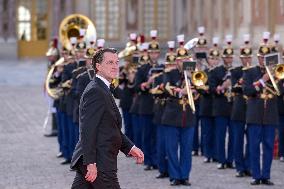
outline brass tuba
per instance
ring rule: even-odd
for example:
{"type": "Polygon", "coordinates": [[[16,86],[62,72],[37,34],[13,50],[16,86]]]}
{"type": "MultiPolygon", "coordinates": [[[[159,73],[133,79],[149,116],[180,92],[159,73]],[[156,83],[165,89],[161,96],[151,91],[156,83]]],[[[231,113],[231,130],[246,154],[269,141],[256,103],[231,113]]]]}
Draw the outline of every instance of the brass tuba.
{"type": "MultiPolygon", "coordinates": [[[[85,38],[87,40],[95,40],[96,38],[96,30],[94,25],[91,20],[87,17],[83,15],[79,14],[71,14],[62,20],[59,30],[59,38],[62,45],[64,47],[69,50],[73,50],[72,47],[70,40],[71,37],[76,37],[76,38],[80,36],[80,29],[86,29],[85,38]]],[[[49,86],[51,86],[53,82],[53,78],[54,70],[55,72],[57,66],[63,66],[66,61],[64,58],[60,58],[50,69],[48,72],[45,82],[45,88],[49,96],[54,99],[58,99],[62,94],[63,96],[63,90],[61,86],[57,86],[52,88],[49,86]]],[[[72,80],[68,80],[68,83],[62,84],[65,85],[70,85],[71,81],[72,80]]]]}
{"type": "Polygon", "coordinates": [[[86,40],[96,40],[96,30],[94,25],[91,20],[87,17],[83,15],[79,14],[72,14],[63,19],[60,25],[59,32],[59,38],[62,45],[64,47],[69,50],[73,49],[72,48],[72,46],[70,40],[71,37],[76,37],[76,38],[80,36],[80,29],[84,29],[86,30],[85,37],[86,40]]]}
{"type": "Polygon", "coordinates": [[[45,83],[45,88],[47,93],[51,98],[55,99],[55,100],[60,98],[63,94],[63,90],[60,86],[56,86],[52,88],[51,87],[51,86],[54,82],[53,75],[55,70],[57,66],[63,66],[65,61],[64,62],[64,58],[62,57],[53,65],[52,66],[49,71],[46,78],[45,83]]]}

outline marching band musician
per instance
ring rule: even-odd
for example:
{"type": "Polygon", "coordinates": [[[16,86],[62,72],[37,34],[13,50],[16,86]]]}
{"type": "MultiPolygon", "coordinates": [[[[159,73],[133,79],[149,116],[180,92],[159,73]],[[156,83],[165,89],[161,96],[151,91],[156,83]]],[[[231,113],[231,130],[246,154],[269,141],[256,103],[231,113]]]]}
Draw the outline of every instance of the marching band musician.
{"type": "Polygon", "coordinates": [[[168,160],[168,171],[172,186],[181,185],[191,185],[189,181],[189,177],[191,169],[192,155],[191,157],[193,139],[195,122],[195,115],[192,111],[188,103],[187,94],[185,85],[185,81],[182,69],[183,61],[189,60],[189,55],[187,49],[184,48],[184,35],[178,35],[177,37],[180,47],[177,49],[176,68],[166,73],[164,78],[165,92],[167,96],[166,104],[162,118],[162,124],[166,127],[165,131],[165,135],[168,140],[166,140],[166,148],[168,160]],[[180,146],[180,155],[178,155],[178,149],[180,146]]]}
{"type": "Polygon", "coordinates": [[[130,110],[132,103],[135,90],[134,89],[134,81],[135,75],[137,70],[138,62],[134,62],[133,58],[135,55],[138,60],[138,51],[136,41],[137,43],[137,34],[135,33],[130,33],[129,38],[130,36],[130,40],[126,45],[127,51],[128,51],[127,55],[123,57],[124,61],[124,65],[120,67],[119,80],[119,85],[120,101],[119,105],[122,111],[122,115],[124,123],[125,133],[126,136],[135,143],[134,136],[134,130],[137,128],[134,128],[132,121],[130,110]],[[132,47],[134,47],[133,52],[128,49],[132,47]]]}
{"type": "Polygon", "coordinates": [[[251,164],[252,176],[253,180],[250,185],[257,185],[262,184],[269,185],[273,185],[273,182],[270,181],[270,172],[273,156],[273,149],[275,133],[275,129],[278,124],[279,115],[278,112],[277,99],[275,95],[268,87],[271,89],[271,83],[266,81],[269,81],[269,77],[264,64],[264,56],[270,53],[271,51],[268,45],[269,35],[271,34],[268,32],[263,32],[263,42],[260,46],[258,50],[258,65],[250,68],[244,71],[243,76],[243,92],[247,99],[246,122],[248,127],[249,139],[250,160],[251,164]],[[262,143],[263,151],[262,157],[262,161],[260,161],[260,143],[262,143]]]}
{"type": "Polygon", "coordinates": [[[139,148],[142,148],[142,127],[139,116],[139,110],[141,99],[141,92],[139,88],[138,86],[137,88],[136,81],[137,73],[141,68],[142,65],[147,64],[148,64],[150,57],[149,59],[148,52],[148,48],[149,44],[147,43],[142,43],[142,44],[140,47],[141,52],[140,53],[137,69],[134,78],[134,89],[133,100],[130,109],[131,116],[133,129],[133,136],[135,145],[139,148]]]}
{"type": "Polygon", "coordinates": [[[154,113],[153,122],[156,126],[157,128],[157,162],[159,173],[155,178],[160,179],[168,177],[168,165],[166,151],[166,128],[162,123],[162,117],[165,107],[165,102],[166,100],[164,92],[164,82],[163,84],[164,78],[166,73],[176,68],[175,60],[176,58],[176,54],[174,51],[175,46],[175,42],[173,41],[168,41],[168,45],[169,49],[167,53],[166,52],[165,62],[165,66],[164,71],[156,74],[153,83],[152,87],[154,87],[151,89],[155,100],[154,105],[153,111],[154,113]]]}
{"type": "Polygon", "coordinates": [[[149,73],[152,67],[156,67],[158,63],[157,61],[159,57],[160,53],[159,44],[157,40],[157,30],[151,30],[150,35],[152,39],[149,45],[148,52],[150,60],[145,64],[142,65],[137,71],[135,78],[135,85],[141,94],[140,99],[140,104],[139,109],[140,119],[142,130],[142,148],[144,152],[145,156],[145,160],[144,164],[146,165],[145,170],[157,169],[156,146],[156,128],[152,121],[153,117],[153,103],[154,105],[153,95],[149,91],[151,82],[152,82],[149,78],[149,73]]]}
{"type": "MultiPolygon", "coordinates": [[[[211,90],[213,90],[213,102],[212,106],[213,112],[213,116],[215,117],[216,135],[216,142],[217,150],[216,148],[218,163],[218,169],[232,168],[233,158],[233,150],[232,152],[233,145],[232,134],[230,124],[231,101],[230,97],[229,84],[230,86],[229,77],[229,68],[231,67],[233,59],[233,50],[231,46],[232,37],[227,35],[226,39],[227,45],[223,50],[222,58],[224,63],[216,67],[212,71],[212,75],[211,90]],[[226,133],[228,127],[229,129],[229,133],[230,137],[228,146],[227,151],[228,149],[228,157],[226,157],[226,150],[225,146],[226,142],[226,133]]],[[[217,49],[218,41],[215,37],[215,42],[213,41],[217,49]]]]}
{"type": "Polygon", "coordinates": [[[215,133],[216,127],[215,129],[214,118],[212,112],[212,107],[213,97],[212,92],[209,84],[213,83],[212,82],[212,70],[219,64],[220,54],[219,49],[215,47],[214,47],[209,50],[208,64],[204,70],[203,70],[208,77],[208,79],[207,83],[204,83],[204,86],[196,87],[196,88],[200,95],[199,113],[201,126],[202,128],[202,140],[204,160],[205,163],[208,163],[217,159],[215,151],[216,151],[215,133]]]}
{"type": "Polygon", "coordinates": [[[252,49],[250,45],[250,34],[243,34],[244,45],[240,49],[240,57],[242,65],[230,69],[231,77],[231,81],[233,101],[231,116],[231,126],[233,127],[234,137],[234,157],[236,169],[237,172],[236,177],[251,176],[249,155],[249,151],[248,134],[246,126],[246,114],[245,116],[246,108],[246,100],[243,95],[242,85],[243,81],[242,75],[244,70],[250,67],[252,63],[252,49]],[[246,146],[245,144],[244,140],[246,142],[246,146]]]}

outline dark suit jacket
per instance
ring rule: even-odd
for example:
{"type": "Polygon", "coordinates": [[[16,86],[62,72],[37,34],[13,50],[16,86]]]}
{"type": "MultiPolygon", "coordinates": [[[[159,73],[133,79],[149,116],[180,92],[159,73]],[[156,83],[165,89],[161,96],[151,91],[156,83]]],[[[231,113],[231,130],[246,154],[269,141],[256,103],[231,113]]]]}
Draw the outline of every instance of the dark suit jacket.
{"type": "Polygon", "coordinates": [[[122,126],[121,116],[110,91],[106,85],[99,79],[97,78],[91,81],[87,86],[80,100],[80,118],[79,122],[80,130],[80,136],[73,155],[71,163],[71,168],[74,169],[77,162],[82,156],[83,160],[83,164],[87,165],[95,162],[99,171],[104,172],[117,172],[117,157],[119,150],[126,154],[128,154],[133,146],[133,144],[121,131],[121,124],[122,126]]]}

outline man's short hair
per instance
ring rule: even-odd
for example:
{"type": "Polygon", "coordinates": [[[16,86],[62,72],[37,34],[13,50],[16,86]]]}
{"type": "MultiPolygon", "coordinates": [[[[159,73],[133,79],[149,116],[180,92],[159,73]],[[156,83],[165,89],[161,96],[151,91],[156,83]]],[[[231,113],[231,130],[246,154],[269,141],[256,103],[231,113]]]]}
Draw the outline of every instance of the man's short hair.
{"type": "Polygon", "coordinates": [[[92,65],[93,69],[97,72],[96,65],[97,63],[100,64],[102,63],[104,56],[105,53],[108,52],[115,54],[117,54],[117,50],[113,48],[103,48],[105,49],[101,49],[96,52],[92,59],[92,65]]]}

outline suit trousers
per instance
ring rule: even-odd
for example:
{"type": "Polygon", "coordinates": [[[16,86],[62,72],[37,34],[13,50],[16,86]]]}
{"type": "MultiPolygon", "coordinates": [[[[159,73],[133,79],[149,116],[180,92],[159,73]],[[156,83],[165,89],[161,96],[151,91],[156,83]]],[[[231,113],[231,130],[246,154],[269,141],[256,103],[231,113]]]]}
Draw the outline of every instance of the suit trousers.
{"type": "Polygon", "coordinates": [[[73,182],[71,189],[120,189],[120,186],[118,181],[117,174],[116,172],[108,172],[110,173],[102,172],[98,171],[96,180],[92,183],[86,181],[85,176],[87,172],[87,166],[82,164],[82,158],[77,162],[76,167],[76,175],[73,182]]]}
{"type": "Polygon", "coordinates": [[[251,171],[250,170],[249,151],[249,145],[247,133],[246,128],[246,123],[242,121],[231,121],[231,124],[234,130],[234,158],[237,172],[251,171]],[[244,145],[245,135],[246,137],[246,145],[244,145]],[[244,152],[245,150],[245,154],[244,152]]]}
{"type": "Polygon", "coordinates": [[[271,125],[249,124],[248,123],[249,140],[250,148],[249,146],[250,152],[250,160],[252,172],[252,175],[253,179],[270,179],[270,172],[272,163],[273,155],[274,142],[275,132],[275,126],[271,125]],[[260,164],[260,155],[261,157],[260,149],[260,145],[262,142],[262,147],[263,151],[262,156],[262,166],[260,164]]]}

